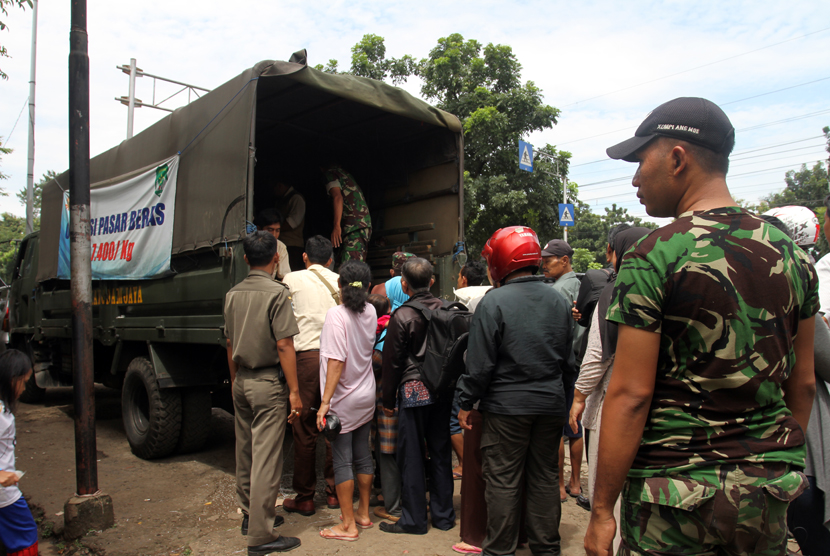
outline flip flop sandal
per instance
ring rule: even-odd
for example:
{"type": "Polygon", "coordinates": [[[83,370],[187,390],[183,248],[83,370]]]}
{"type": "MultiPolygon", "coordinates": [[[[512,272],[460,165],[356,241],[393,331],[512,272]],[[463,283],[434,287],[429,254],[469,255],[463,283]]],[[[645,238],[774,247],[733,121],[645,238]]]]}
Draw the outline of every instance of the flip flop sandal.
{"type": "Polygon", "coordinates": [[[458,480],[462,479],[462,474],[457,472],[453,472],[453,478],[454,480],[458,480]]]}
{"type": "Polygon", "coordinates": [[[452,546],[452,550],[457,553],[462,554],[474,555],[482,553],[482,549],[477,547],[468,548],[460,546],[462,543],[457,543],[452,546]]]}
{"type": "Polygon", "coordinates": [[[359,538],[359,536],[352,536],[342,535],[336,534],[331,528],[327,528],[320,531],[320,536],[325,539],[330,540],[338,540],[350,542],[357,541],[359,538]],[[327,530],[332,534],[324,534],[327,530]]]}
{"type": "MultiPolygon", "coordinates": [[[[368,529],[373,527],[374,523],[370,521],[368,525],[364,525],[359,523],[355,520],[355,524],[358,528],[363,529],[368,529]]],[[[342,523],[343,519],[342,513],[339,517],[339,518],[342,523]]]]}

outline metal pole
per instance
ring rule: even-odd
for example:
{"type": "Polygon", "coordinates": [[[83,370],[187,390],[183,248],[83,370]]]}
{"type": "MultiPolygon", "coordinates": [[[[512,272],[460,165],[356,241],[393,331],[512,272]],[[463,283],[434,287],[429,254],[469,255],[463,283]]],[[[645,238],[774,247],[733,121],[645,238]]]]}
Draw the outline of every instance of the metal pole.
{"type": "Polygon", "coordinates": [[[89,68],[86,0],[72,0],[69,65],[69,138],[70,242],[70,256],[72,311],[72,347],[75,423],[76,481],[78,495],[94,495],[98,490],[94,390],[93,377],[91,261],[90,240],[89,113],[89,68]]]}
{"type": "Polygon", "coordinates": [[[33,211],[34,195],[33,191],[34,183],[34,151],[35,147],[34,134],[35,110],[35,95],[36,61],[37,23],[38,1],[34,0],[33,5],[32,35],[29,92],[29,116],[28,139],[28,162],[27,185],[26,225],[25,230],[26,236],[34,231],[33,223],[34,217],[33,211]]]}
{"type": "MultiPolygon", "coordinates": [[[[560,179],[562,180],[563,188],[563,202],[567,204],[568,200],[567,195],[567,181],[564,175],[560,175],[560,179]]],[[[568,228],[566,225],[564,228],[563,235],[564,241],[567,242],[568,240],[568,228]]],[[[557,174],[558,172],[558,161],[557,163],[557,174]]],[[[570,215],[575,218],[574,214],[570,215]]]]}
{"type": "Polygon", "coordinates": [[[129,97],[127,131],[127,140],[133,137],[134,120],[135,98],[136,65],[136,59],[131,57],[130,62],[129,97]]]}

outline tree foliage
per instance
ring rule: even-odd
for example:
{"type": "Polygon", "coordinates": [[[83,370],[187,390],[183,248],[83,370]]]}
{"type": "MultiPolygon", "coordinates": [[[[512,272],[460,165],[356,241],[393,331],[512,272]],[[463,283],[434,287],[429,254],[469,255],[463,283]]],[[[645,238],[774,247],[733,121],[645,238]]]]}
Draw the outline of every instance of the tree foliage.
{"type": "Polygon", "coordinates": [[[640,218],[631,216],[626,209],[615,204],[604,208],[605,214],[598,214],[591,212],[587,204],[575,200],[575,225],[569,232],[568,242],[574,249],[585,248],[593,254],[595,261],[604,263],[606,251],[608,234],[613,227],[624,223],[634,227],[645,227],[651,229],[657,229],[657,225],[653,223],[644,221],[640,218]]]}
{"type": "Polygon", "coordinates": [[[10,283],[15,258],[20,240],[24,237],[25,229],[25,219],[7,212],[0,215],[0,277],[6,284],[10,283]]]}
{"type": "MultiPolygon", "coordinates": [[[[40,181],[33,184],[33,215],[35,222],[34,228],[39,229],[39,220],[41,208],[43,186],[48,182],[57,177],[57,173],[52,170],[48,170],[42,177],[40,181]]],[[[25,189],[23,189],[16,193],[16,197],[21,204],[25,209],[27,202],[27,193],[25,189]]]]}
{"type": "Polygon", "coordinates": [[[603,265],[596,261],[594,253],[586,248],[575,248],[573,257],[572,258],[572,267],[575,273],[583,273],[590,269],[600,269],[603,265]]]}
{"type": "MultiPolygon", "coordinates": [[[[33,6],[32,0],[0,0],[0,10],[4,16],[3,19],[9,14],[8,10],[9,8],[18,7],[24,10],[27,5],[31,9],[33,6]]],[[[9,58],[11,57],[4,45],[0,45],[0,57],[5,57],[9,58]]],[[[0,31],[9,29],[7,25],[4,21],[0,21],[0,31]]],[[[6,80],[8,79],[8,75],[0,69],[0,78],[6,80]]]]}

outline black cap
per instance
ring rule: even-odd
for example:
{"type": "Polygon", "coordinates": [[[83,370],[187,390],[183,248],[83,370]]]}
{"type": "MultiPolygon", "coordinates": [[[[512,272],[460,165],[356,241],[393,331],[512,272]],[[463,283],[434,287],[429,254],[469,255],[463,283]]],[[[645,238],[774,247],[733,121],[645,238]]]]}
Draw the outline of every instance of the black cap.
{"type": "Polygon", "coordinates": [[[568,243],[560,239],[554,239],[549,241],[543,249],[541,253],[541,257],[552,257],[550,256],[559,257],[568,256],[569,258],[573,258],[574,251],[568,243]]]}
{"type": "Polygon", "coordinates": [[[706,99],[693,97],[681,97],[665,103],[653,110],[636,130],[634,137],[613,146],[606,150],[608,156],[613,159],[620,159],[630,162],[637,162],[633,155],[656,137],[661,136],[677,138],[706,148],[728,157],[734,145],[735,130],[726,114],[717,105],[706,99]]]}

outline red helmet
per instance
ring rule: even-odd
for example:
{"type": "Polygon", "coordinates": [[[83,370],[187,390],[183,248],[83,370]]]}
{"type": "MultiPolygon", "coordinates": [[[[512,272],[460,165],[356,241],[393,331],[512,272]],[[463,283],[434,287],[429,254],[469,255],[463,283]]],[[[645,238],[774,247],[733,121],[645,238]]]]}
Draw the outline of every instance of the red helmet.
{"type": "Polygon", "coordinates": [[[541,254],[541,247],[536,233],[530,227],[516,226],[498,229],[486,243],[482,251],[482,255],[487,262],[490,275],[494,282],[499,282],[512,272],[528,266],[540,266],[541,254]]]}

